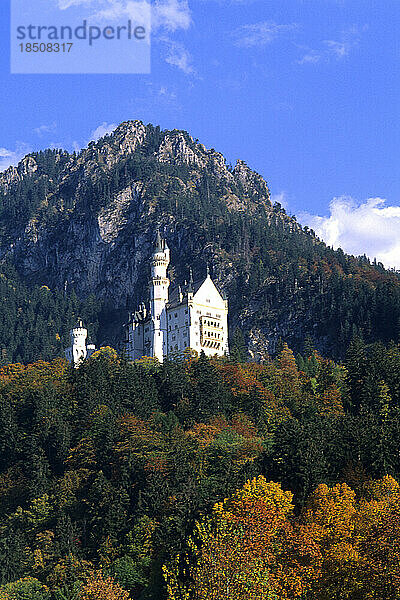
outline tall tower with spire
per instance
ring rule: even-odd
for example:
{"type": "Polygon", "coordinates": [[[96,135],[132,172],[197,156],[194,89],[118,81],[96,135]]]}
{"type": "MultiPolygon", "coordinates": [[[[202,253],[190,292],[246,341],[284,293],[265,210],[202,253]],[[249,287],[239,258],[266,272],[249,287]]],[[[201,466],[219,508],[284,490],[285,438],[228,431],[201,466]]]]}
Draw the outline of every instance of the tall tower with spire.
{"type": "Polygon", "coordinates": [[[194,281],[192,269],[189,270],[189,280],[175,286],[170,290],[170,281],[167,275],[167,269],[170,262],[170,251],[165,241],[157,230],[155,246],[150,257],[151,277],[149,288],[149,311],[142,302],[138,310],[130,314],[126,329],[125,351],[128,358],[135,360],[145,357],[153,357],[162,362],[165,357],[192,350],[198,353],[202,351],[208,356],[228,354],[228,304],[217,288],[212,280],[208,266],[205,277],[194,281]]]}
{"type": "Polygon", "coordinates": [[[149,356],[153,356],[157,358],[162,362],[163,358],[167,353],[167,313],[166,308],[168,301],[168,291],[170,282],[167,276],[167,271],[170,261],[170,251],[165,240],[161,238],[160,232],[158,229],[154,251],[152,255],[151,262],[150,299],[150,334],[145,343],[145,354],[149,356]]]}

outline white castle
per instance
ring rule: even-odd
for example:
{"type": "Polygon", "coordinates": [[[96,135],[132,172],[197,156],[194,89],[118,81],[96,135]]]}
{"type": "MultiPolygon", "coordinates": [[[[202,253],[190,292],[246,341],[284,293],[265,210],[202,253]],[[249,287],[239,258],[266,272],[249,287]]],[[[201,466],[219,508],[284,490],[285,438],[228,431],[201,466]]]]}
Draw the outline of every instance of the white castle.
{"type": "Polygon", "coordinates": [[[139,310],[131,314],[126,329],[126,353],[128,358],[135,360],[144,356],[157,358],[161,363],[165,357],[177,352],[182,352],[190,348],[200,353],[202,349],[207,356],[228,354],[228,304],[217,289],[210,276],[208,269],[206,277],[194,283],[191,270],[189,281],[182,286],[178,286],[169,293],[170,281],[166,273],[170,262],[170,250],[158,230],[155,248],[151,258],[150,303],[149,311],[142,301],[139,310]]]}
{"type": "Polygon", "coordinates": [[[90,357],[96,350],[95,344],[87,343],[88,330],[83,325],[82,321],[79,318],[77,324],[70,332],[71,346],[65,350],[65,354],[67,361],[71,363],[73,366],[78,367],[85,359],[90,357]]]}
{"type": "MultiPolygon", "coordinates": [[[[161,363],[166,356],[192,348],[199,353],[203,351],[208,356],[228,354],[228,304],[217,289],[210,276],[208,268],[206,277],[194,283],[191,269],[189,281],[182,286],[178,286],[169,293],[170,281],[166,273],[170,262],[170,251],[165,241],[157,230],[157,239],[151,259],[150,306],[146,308],[145,303],[141,303],[138,311],[130,314],[129,322],[125,326],[126,331],[125,352],[128,359],[135,360],[144,357],[156,357],[161,363]]],[[[66,359],[76,368],[96,351],[94,344],[87,344],[87,331],[80,320],[70,332],[71,346],[65,350],[66,359]]]]}

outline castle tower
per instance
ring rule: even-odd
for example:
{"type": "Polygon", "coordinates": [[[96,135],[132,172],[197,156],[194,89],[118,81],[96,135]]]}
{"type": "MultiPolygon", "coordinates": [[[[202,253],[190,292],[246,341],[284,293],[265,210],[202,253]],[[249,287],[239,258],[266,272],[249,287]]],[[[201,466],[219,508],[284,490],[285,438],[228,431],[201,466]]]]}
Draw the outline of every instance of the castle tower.
{"type": "Polygon", "coordinates": [[[165,241],[161,237],[158,229],[157,234],[155,248],[151,260],[150,302],[151,333],[148,348],[145,348],[145,354],[151,356],[157,357],[161,363],[167,352],[167,319],[166,306],[168,302],[168,290],[170,282],[167,276],[167,270],[170,260],[170,251],[165,241]]]}
{"type": "Polygon", "coordinates": [[[73,366],[78,367],[80,363],[86,359],[87,355],[87,349],[86,342],[88,333],[87,329],[83,325],[82,321],[79,319],[76,326],[70,331],[71,347],[66,349],[65,354],[67,359],[73,366]]]}
{"type": "Polygon", "coordinates": [[[224,355],[228,350],[228,305],[212,280],[208,267],[206,278],[194,281],[191,269],[189,280],[182,285],[178,285],[169,293],[170,282],[166,272],[170,261],[170,253],[168,247],[157,230],[156,242],[150,259],[151,269],[151,278],[149,286],[150,296],[150,311],[141,303],[139,310],[131,314],[126,327],[126,354],[132,361],[144,357],[153,357],[162,362],[165,356],[173,356],[177,353],[192,349],[199,353],[203,350],[207,356],[224,355]]]}

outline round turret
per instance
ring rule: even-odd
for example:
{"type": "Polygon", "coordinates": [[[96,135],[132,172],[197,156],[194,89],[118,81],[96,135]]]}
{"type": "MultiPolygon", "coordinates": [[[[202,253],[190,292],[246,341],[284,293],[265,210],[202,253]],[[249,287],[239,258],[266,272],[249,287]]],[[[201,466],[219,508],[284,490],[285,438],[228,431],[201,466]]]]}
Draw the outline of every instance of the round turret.
{"type": "Polygon", "coordinates": [[[165,242],[161,237],[159,230],[158,229],[157,233],[155,246],[151,261],[151,273],[153,279],[165,279],[169,262],[169,250],[165,242]]]}
{"type": "Polygon", "coordinates": [[[164,251],[158,251],[154,253],[152,257],[152,262],[164,261],[164,262],[168,263],[167,257],[164,251]]]}
{"type": "Polygon", "coordinates": [[[86,340],[88,333],[87,329],[85,328],[81,319],[78,319],[77,325],[70,331],[70,336],[72,345],[79,345],[86,342],[86,340]]]}

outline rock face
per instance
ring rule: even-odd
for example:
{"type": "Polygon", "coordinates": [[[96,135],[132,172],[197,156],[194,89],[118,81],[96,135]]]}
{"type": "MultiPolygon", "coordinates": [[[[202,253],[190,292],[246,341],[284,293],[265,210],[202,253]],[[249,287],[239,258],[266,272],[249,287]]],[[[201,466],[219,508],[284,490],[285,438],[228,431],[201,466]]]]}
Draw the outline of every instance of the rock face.
{"type": "MultiPolygon", "coordinates": [[[[240,160],[232,173],[228,168],[222,155],[197,143],[184,131],[161,132],[157,129],[146,127],[139,120],[121,124],[115,132],[96,143],[92,143],[77,156],[68,156],[61,165],[51,192],[40,198],[39,204],[14,234],[11,243],[1,243],[1,256],[11,258],[24,278],[51,286],[76,291],[80,296],[94,293],[119,308],[130,306],[141,294],[147,278],[147,262],[156,226],[162,223],[177,263],[184,252],[188,256],[193,249],[199,262],[209,260],[216,248],[193,247],[199,232],[188,230],[173,210],[159,214],[154,185],[159,184],[157,192],[168,196],[168,187],[174,187],[174,195],[196,193],[205,172],[210,176],[204,193],[210,194],[210,185],[218,184],[224,192],[222,197],[229,211],[244,211],[248,208],[255,209],[258,201],[265,209],[271,209],[267,184],[240,160]],[[153,172],[134,175],[132,163],[127,163],[130,157],[143,158],[153,166],[153,172]],[[88,204],[87,195],[101,194],[103,181],[108,187],[105,199],[92,198],[88,204]],[[125,163],[124,181],[128,185],[120,185],[121,172],[116,173],[116,165],[125,163]],[[183,166],[181,174],[174,171],[175,166],[183,166]],[[172,171],[162,171],[163,165],[171,166],[172,171]]],[[[18,184],[38,185],[39,179],[48,175],[35,154],[25,158],[16,168],[12,167],[0,176],[0,189],[4,194],[16,192],[18,184]]]]}
{"type": "Polygon", "coordinates": [[[30,155],[0,175],[0,262],[6,260],[14,265],[25,281],[87,296],[92,293],[117,312],[115,324],[103,324],[111,338],[116,340],[120,334],[119,328],[127,309],[133,309],[146,292],[149,270],[148,260],[157,227],[161,227],[171,249],[171,279],[182,281],[187,278],[189,266],[193,266],[195,277],[203,276],[207,263],[211,268],[213,278],[230,301],[230,330],[240,327],[245,333],[251,354],[264,361],[268,345],[272,351],[278,338],[283,337],[294,345],[308,333],[315,333],[315,301],[327,287],[324,269],[318,267],[319,255],[334,262],[333,254],[311,233],[305,231],[279,207],[272,207],[267,183],[240,159],[232,170],[221,153],[206,148],[184,131],[164,131],[136,120],[120,124],[113,134],[91,144],[77,155],[59,151],[47,151],[30,155]]]}

